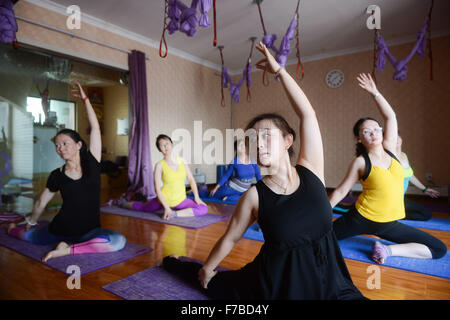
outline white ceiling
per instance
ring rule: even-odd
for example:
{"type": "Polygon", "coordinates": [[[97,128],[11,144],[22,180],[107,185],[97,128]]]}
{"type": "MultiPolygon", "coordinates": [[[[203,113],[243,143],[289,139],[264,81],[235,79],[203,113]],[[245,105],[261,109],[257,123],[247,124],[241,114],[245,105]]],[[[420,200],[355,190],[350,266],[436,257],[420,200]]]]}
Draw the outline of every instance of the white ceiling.
{"type": "MultiPolygon", "coordinates": [[[[416,35],[427,18],[431,0],[301,0],[299,13],[300,17],[300,49],[303,62],[359,51],[371,50],[373,46],[373,31],[366,28],[366,20],[370,17],[365,11],[369,5],[378,5],[381,9],[381,33],[389,45],[415,41],[416,35]]],[[[50,3],[61,8],[76,4],[81,8],[83,20],[93,17],[146,38],[159,46],[163,26],[164,10],[164,0],[55,0],[51,1],[41,0],[32,0],[33,3],[50,3]]],[[[250,49],[250,37],[254,36],[261,40],[263,33],[257,6],[253,0],[216,0],[218,44],[224,46],[223,54],[226,66],[235,73],[241,73],[245,65],[250,49]]],[[[221,64],[219,50],[213,46],[213,12],[212,7],[209,13],[211,26],[207,28],[198,28],[193,38],[179,32],[169,35],[166,31],[166,40],[169,47],[169,54],[183,55],[219,69],[221,64]]],[[[263,0],[261,6],[267,33],[277,33],[275,45],[279,46],[281,39],[286,31],[295,11],[297,0],[263,0]]],[[[432,17],[432,37],[450,35],[450,0],[435,0],[432,17]]],[[[295,38],[291,43],[290,63],[295,63],[295,38]]],[[[259,60],[262,56],[254,50],[253,62],[259,60]]],[[[179,0],[190,6],[192,0],[179,0]]]]}

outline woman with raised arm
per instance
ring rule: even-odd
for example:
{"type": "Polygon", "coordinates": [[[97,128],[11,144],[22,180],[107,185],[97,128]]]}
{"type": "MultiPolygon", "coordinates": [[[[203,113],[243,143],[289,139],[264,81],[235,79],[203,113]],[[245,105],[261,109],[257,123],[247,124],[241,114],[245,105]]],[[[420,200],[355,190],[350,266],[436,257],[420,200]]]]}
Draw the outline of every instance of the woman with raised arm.
{"type": "Polygon", "coordinates": [[[324,165],[321,134],[315,112],[302,90],[288,72],[277,63],[264,44],[260,43],[256,48],[266,57],[257,64],[258,68],[267,70],[280,78],[283,88],[300,120],[300,128],[301,150],[295,167],[291,164],[292,148],[295,132],[281,115],[274,114],[263,114],[253,119],[248,125],[247,129],[252,128],[256,131],[258,140],[258,158],[260,165],[267,167],[270,173],[244,193],[238,202],[227,229],[215,245],[204,264],[180,261],[177,257],[166,257],[163,261],[163,266],[166,270],[183,276],[193,282],[197,282],[198,289],[204,287],[206,293],[213,298],[226,299],[360,299],[364,298],[352,282],[332,229],[332,212],[324,185],[324,165]],[[240,270],[216,272],[216,268],[242,237],[248,227],[257,221],[261,227],[265,242],[256,258],[240,270]]]}
{"type": "Polygon", "coordinates": [[[333,192],[330,196],[330,201],[332,208],[343,199],[355,183],[359,180],[362,185],[363,189],[356,202],[349,212],[334,221],[333,228],[338,240],[362,234],[372,234],[398,244],[392,245],[384,245],[377,240],[373,246],[372,258],[375,262],[383,264],[388,256],[398,256],[415,258],[436,259],[440,258],[446,254],[447,248],[443,242],[429,234],[396,221],[405,218],[404,195],[404,171],[396,153],[398,129],[396,115],[393,109],[377,89],[375,84],[370,75],[360,74],[357,79],[361,87],[373,96],[385,123],[384,136],[383,130],[378,121],[368,117],[359,119],[353,127],[353,132],[357,142],[356,158],[352,162],[343,181],[333,192]]]}
{"type": "Polygon", "coordinates": [[[126,240],[124,236],[113,230],[101,228],[100,219],[100,184],[101,136],[100,127],[91,103],[79,83],[75,81],[75,88],[71,93],[77,98],[81,98],[85,105],[88,118],[91,129],[89,149],[77,131],[65,129],[58,132],[54,139],[56,153],[66,162],[62,167],[52,171],[47,181],[46,187],[34,205],[31,217],[27,217],[25,226],[10,225],[8,231],[10,235],[35,244],[44,245],[59,243],[55,250],[51,251],[42,258],[44,262],[52,258],[68,255],[91,253],[111,252],[120,250],[125,246],[126,240]],[[61,192],[63,203],[59,212],[48,225],[36,226],[40,217],[46,206],[58,191],[61,192]]]}

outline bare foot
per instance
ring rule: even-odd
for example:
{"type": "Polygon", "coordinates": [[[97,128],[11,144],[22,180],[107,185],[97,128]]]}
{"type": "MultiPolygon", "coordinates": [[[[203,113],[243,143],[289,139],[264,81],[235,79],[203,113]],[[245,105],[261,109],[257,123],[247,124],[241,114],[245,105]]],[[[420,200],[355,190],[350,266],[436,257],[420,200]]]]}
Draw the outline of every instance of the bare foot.
{"type": "Polygon", "coordinates": [[[70,255],[71,250],[69,245],[68,244],[64,242],[60,242],[57,247],[53,250],[47,253],[45,257],[41,260],[46,263],[49,259],[70,255]]]}

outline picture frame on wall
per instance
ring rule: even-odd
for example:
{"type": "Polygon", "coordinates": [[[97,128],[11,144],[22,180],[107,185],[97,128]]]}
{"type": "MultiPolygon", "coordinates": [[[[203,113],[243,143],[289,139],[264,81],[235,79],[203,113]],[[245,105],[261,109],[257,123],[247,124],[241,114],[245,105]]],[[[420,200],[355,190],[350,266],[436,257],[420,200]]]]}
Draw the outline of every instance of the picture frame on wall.
{"type": "Polygon", "coordinates": [[[98,104],[103,105],[103,92],[102,88],[91,87],[87,89],[87,94],[91,104],[98,104]]]}

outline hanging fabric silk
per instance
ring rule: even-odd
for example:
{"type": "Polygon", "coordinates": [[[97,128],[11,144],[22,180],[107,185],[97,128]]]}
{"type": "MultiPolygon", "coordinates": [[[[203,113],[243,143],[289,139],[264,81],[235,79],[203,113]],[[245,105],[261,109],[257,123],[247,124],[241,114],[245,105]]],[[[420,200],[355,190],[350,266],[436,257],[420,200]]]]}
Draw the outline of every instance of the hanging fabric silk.
{"type": "MultiPolygon", "coordinates": [[[[377,35],[377,60],[376,64],[378,72],[382,72],[386,64],[385,55],[389,61],[393,66],[395,71],[394,72],[393,79],[399,81],[403,81],[406,77],[408,68],[407,64],[412,58],[416,53],[421,58],[425,56],[426,45],[427,37],[427,33],[430,34],[431,14],[433,6],[434,0],[432,2],[429,12],[427,20],[419,31],[417,35],[417,40],[413,48],[410,53],[406,58],[402,60],[398,60],[390,53],[387,45],[384,39],[379,32],[377,35]]],[[[432,80],[432,67],[431,44],[431,40],[427,39],[430,45],[429,51],[429,55],[431,63],[430,79],[432,80]]]]}
{"type": "Polygon", "coordinates": [[[228,73],[227,69],[224,65],[223,52],[222,54],[223,46],[218,47],[220,51],[222,66],[222,79],[221,84],[222,96],[221,105],[225,107],[224,100],[223,88],[228,88],[228,85],[230,85],[230,93],[234,101],[238,103],[240,102],[239,93],[240,88],[246,79],[247,93],[247,101],[251,101],[250,86],[251,88],[251,59],[256,38],[252,37],[251,39],[252,43],[250,52],[245,68],[244,66],[243,74],[241,78],[237,84],[233,83],[229,74],[228,73]]]}
{"type": "MultiPolygon", "coordinates": [[[[291,21],[287,31],[282,40],[279,48],[275,47],[274,43],[277,37],[277,34],[267,34],[262,15],[260,4],[261,1],[256,0],[260,16],[261,23],[263,28],[264,34],[262,41],[266,46],[267,48],[272,49],[275,53],[275,58],[281,67],[285,67],[288,57],[291,51],[290,48],[290,42],[296,35],[297,41],[297,52],[296,56],[298,60],[297,69],[297,75],[301,66],[302,69],[302,79],[304,75],[304,71],[303,66],[301,62],[299,45],[298,24],[299,16],[298,12],[300,3],[300,0],[298,0],[296,11],[294,17],[291,21]]],[[[268,84],[265,79],[265,75],[266,71],[264,71],[263,76],[263,83],[266,87],[268,84]]],[[[276,81],[281,81],[277,76],[276,81]]]]}
{"type": "Polygon", "coordinates": [[[210,22],[208,17],[208,13],[212,5],[212,0],[193,0],[190,7],[186,6],[181,0],[165,0],[164,24],[162,36],[160,42],[160,57],[166,57],[168,51],[165,36],[166,29],[171,34],[179,30],[179,31],[184,33],[188,36],[191,37],[195,35],[198,26],[205,27],[210,27],[210,22]],[[166,53],[162,55],[162,45],[163,41],[166,49],[166,53]],[[199,18],[197,10],[198,4],[201,15],[199,18]]]}

